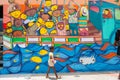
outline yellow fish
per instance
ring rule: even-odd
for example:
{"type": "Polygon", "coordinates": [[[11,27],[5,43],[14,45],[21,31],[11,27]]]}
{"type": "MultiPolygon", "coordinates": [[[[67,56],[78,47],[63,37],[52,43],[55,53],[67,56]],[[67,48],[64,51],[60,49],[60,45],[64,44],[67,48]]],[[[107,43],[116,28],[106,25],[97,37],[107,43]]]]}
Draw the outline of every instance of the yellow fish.
{"type": "Polygon", "coordinates": [[[48,28],[52,28],[54,26],[54,22],[52,21],[47,21],[45,24],[46,27],[48,28]]]}
{"type": "Polygon", "coordinates": [[[29,22],[28,25],[30,27],[32,27],[34,24],[33,20],[32,22],[29,22]]]}
{"type": "Polygon", "coordinates": [[[50,7],[52,4],[52,0],[45,0],[45,6],[50,7]]]}
{"type": "Polygon", "coordinates": [[[51,8],[52,11],[54,11],[58,9],[58,6],[56,5],[52,5],[51,8]]]}
{"type": "Polygon", "coordinates": [[[14,58],[13,62],[16,63],[17,62],[14,58]]]}
{"type": "Polygon", "coordinates": [[[39,70],[40,68],[40,66],[36,66],[36,70],[39,70]]]}
{"type": "Polygon", "coordinates": [[[53,30],[49,33],[54,34],[58,33],[57,32],[57,30],[53,30]]]}
{"type": "Polygon", "coordinates": [[[48,52],[47,50],[46,50],[40,50],[39,54],[43,56],[49,53],[48,52]]]}
{"type": "Polygon", "coordinates": [[[9,14],[14,18],[19,18],[21,14],[21,11],[17,10],[14,11],[9,14]]]}
{"type": "Polygon", "coordinates": [[[27,19],[27,15],[23,13],[22,13],[20,17],[22,18],[20,19],[25,19],[23,20],[27,19]]]}
{"type": "Polygon", "coordinates": [[[43,27],[40,29],[40,34],[42,35],[46,35],[47,33],[47,29],[43,27]]]}
{"type": "Polygon", "coordinates": [[[43,60],[39,57],[37,56],[35,56],[30,59],[32,62],[38,63],[41,63],[42,61],[43,60]]]}
{"type": "Polygon", "coordinates": [[[7,29],[6,30],[7,33],[12,33],[12,28],[9,28],[7,29]]]}
{"type": "Polygon", "coordinates": [[[7,28],[12,27],[12,22],[8,22],[7,24],[7,28]]]}
{"type": "Polygon", "coordinates": [[[52,16],[52,13],[54,12],[50,11],[47,13],[52,16]]]}
{"type": "Polygon", "coordinates": [[[41,27],[41,24],[37,21],[36,23],[37,27],[41,27]]]}
{"type": "Polygon", "coordinates": [[[42,18],[38,18],[37,23],[38,21],[41,25],[45,25],[45,23],[42,18]]]}

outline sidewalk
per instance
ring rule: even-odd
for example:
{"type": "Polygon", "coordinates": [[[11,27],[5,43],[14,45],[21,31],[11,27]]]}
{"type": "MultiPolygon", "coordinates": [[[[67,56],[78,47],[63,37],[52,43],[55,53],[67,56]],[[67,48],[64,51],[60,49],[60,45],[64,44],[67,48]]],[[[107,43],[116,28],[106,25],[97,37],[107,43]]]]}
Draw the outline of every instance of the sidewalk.
{"type": "MultiPolygon", "coordinates": [[[[56,79],[59,80],[118,80],[118,73],[70,73],[66,74],[57,74],[63,78],[60,79],[56,79]]],[[[0,80],[56,80],[54,74],[50,74],[50,78],[46,79],[45,76],[45,74],[26,74],[22,75],[0,75],[0,80]]]]}

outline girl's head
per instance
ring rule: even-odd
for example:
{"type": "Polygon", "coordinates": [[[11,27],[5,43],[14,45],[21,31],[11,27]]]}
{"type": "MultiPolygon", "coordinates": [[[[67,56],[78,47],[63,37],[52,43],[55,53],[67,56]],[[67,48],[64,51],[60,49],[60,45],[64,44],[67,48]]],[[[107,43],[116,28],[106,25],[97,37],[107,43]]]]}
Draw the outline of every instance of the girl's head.
{"type": "Polygon", "coordinates": [[[73,6],[70,6],[68,10],[69,14],[71,14],[77,11],[76,10],[73,6]]]}
{"type": "Polygon", "coordinates": [[[50,52],[54,52],[54,47],[50,47],[50,52]]]}
{"type": "Polygon", "coordinates": [[[104,12],[105,15],[107,15],[111,12],[110,11],[109,9],[105,9],[104,12]]]}

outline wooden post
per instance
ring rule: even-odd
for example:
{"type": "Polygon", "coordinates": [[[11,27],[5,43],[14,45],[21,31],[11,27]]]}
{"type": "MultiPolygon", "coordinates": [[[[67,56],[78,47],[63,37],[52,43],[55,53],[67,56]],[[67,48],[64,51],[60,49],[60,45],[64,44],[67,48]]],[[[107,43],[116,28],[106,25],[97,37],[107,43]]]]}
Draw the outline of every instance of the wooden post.
{"type": "Polygon", "coordinates": [[[52,43],[50,44],[54,47],[55,42],[55,38],[54,40],[55,36],[50,37],[52,38],[52,43]]]}

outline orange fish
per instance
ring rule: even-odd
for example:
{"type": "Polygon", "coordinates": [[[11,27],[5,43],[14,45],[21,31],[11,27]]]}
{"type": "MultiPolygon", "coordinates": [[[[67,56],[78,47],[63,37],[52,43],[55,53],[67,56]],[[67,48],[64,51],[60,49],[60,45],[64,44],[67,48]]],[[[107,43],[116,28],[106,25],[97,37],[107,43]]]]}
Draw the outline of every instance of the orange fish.
{"type": "Polygon", "coordinates": [[[107,42],[101,47],[101,50],[105,50],[110,44],[107,42]]]}
{"type": "Polygon", "coordinates": [[[111,53],[103,55],[99,55],[102,56],[103,58],[110,59],[114,57],[118,55],[117,54],[113,52],[111,52],[111,53]]]}
{"type": "Polygon", "coordinates": [[[60,61],[60,62],[64,62],[68,59],[64,59],[56,57],[53,59],[60,61]]]}
{"type": "Polygon", "coordinates": [[[67,50],[72,50],[74,49],[67,46],[62,46],[59,48],[63,48],[67,50]]]}

